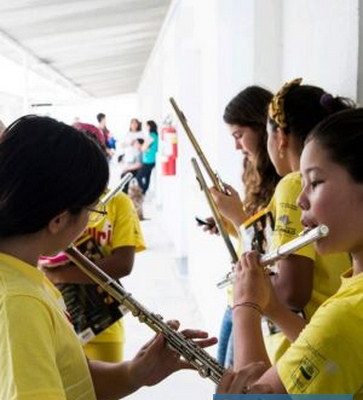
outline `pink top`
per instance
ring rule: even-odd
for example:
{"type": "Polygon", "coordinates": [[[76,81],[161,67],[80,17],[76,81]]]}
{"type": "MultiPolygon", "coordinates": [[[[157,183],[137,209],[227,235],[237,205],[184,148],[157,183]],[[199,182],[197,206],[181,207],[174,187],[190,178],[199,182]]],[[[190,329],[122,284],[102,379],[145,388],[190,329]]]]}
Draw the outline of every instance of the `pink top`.
{"type": "Polygon", "coordinates": [[[77,122],[72,126],[78,130],[82,131],[86,131],[94,135],[98,142],[103,146],[105,145],[105,137],[103,132],[102,131],[102,130],[91,124],[85,123],[77,122]]]}

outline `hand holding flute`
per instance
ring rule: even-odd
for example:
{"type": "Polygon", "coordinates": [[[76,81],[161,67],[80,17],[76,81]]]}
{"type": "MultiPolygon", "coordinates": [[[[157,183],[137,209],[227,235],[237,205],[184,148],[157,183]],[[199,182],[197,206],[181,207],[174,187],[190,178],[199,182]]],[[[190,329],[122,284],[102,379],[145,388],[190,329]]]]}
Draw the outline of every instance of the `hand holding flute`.
{"type": "Polygon", "coordinates": [[[192,157],[191,161],[196,175],[196,177],[206,197],[206,199],[211,210],[212,211],[214,220],[218,228],[218,230],[223,239],[227,249],[230,255],[232,264],[238,261],[238,256],[231,241],[225,228],[219,211],[212,197],[208,188],[205,180],[198,163],[196,159],[192,157]]]}
{"type": "Polygon", "coordinates": [[[244,205],[240,197],[238,192],[230,185],[224,184],[227,194],[219,191],[214,187],[210,188],[210,193],[212,194],[214,201],[223,217],[227,219],[232,222],[237,229],[248,218],[244,210],[244,205]]]}
{"type": "MultiPolygon", "coordinates": [[[[217,173],[213,170],[199,144],[196,138],[192,132],[189,126],[186,118],[184,114],[178,106],[174,98],[171,97],[169,100],[182,126],[200,161],[208,175],[216,191],[228,195],[227,189],[217,173]]],[[[230,234],[236,237],[238,236],[238,233],[228,219],[226,220],[221,214],[220,218],[220,222],[223,226],[223,230],[226,231],[226,234],[230,234]]],[[[219,233],[221,233],[217,222],[214,217],[215,226],[210,229],[204,228],[211,233],[217,233],[216,225],[217,225],[219,233]]]]}
{"type": "MultiPolygon", "coordinates": [[[[325,225],[320,225],[312,229],[301,233],[297,238],[286,243],[282,245],[273,251],[269,253],[264,255],[259,259],[259,263],[263,266],[265,266],[265,270],[269,270],[269,266],[279,259],[286,257],[301,248],[319,239],[328,235],[329,231],[328,227],[325,225]]],[[[221,289],[233,283],[235,279],[236,275],[234,269],[233,271],[228,272],[224,278],[217,283],[217,287],[221,289]]]]}
{"type": "MultiPolygon", "coordinates": [[[[163,362],[162,367],[153,362],[154,367],[149,369],[144,367],[143,373],[145,376],[145,370],[149,371],[151,376],[145,385],[155,384],[167,376],[166,372],[170,369],[169,374],[181,368],[193,368],[197,370],[202,377],[207,377],[218,384],[225,370],[217,361],[201,348],[210,346],[216,343],[216,338],[208,338],[208,333],[197,330],[191,330],[187,329],[182,332],[177,332],[174,328],[180,326],[177,324],[173,326],[164,322],[161,316],[149,311],[121,286],[118,282],[109,276],[86,257],[74,246],[71,245],[66,251],[67,256],[86,274],[105,291],[130,311],[141,322],[147,325],[158,334],[162,333],[163,338],[157,336],[154,340],[159,340],[159,353],[157,353],[157,362],[163,362]],[[173,358],[165,349],[161,352],[161,346],[165,339],[169,347],[177,353],[173,358]],[[198,342],[190,339],[200,339],[198,342]]],[[[141,357],[143,353],[143,348],[139,352],[141,357]]],[[[144,349],[149,348],[147,344],[144,349]]]]}
{"type": "Polygon", "coordinates": [[[235,265],[233,280],[234,284],[234,307],[248,305],[257,305],[256,310],[262,314],[266,315],[265,311],[269,304],[270,300],[276,301],[273,295],[273,290],[270,279],[264,267],[274,262],[279,259],[287,256],[300,248],[305,246],[310,243],[328,235],[329,229],[324,225],[320,225],[315,228],[310,230],[301,236],[289,242],[272,252],[261,256],[258,252],[254,251],[244,253],[239,261],[235,265]]]}

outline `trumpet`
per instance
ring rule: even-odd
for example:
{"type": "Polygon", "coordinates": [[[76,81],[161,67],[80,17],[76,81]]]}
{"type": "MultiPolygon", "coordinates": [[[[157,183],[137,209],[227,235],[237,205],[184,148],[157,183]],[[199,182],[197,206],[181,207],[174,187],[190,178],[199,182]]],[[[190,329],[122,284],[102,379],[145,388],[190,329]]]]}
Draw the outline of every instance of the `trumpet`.
{"type": "MultiPolygon", "coordinates": [[[[268,269],[270,269],[269,266],[278,260],[288,256],[303,247],[328,235],[329,233],[329,228],[325,225],[322,224],[312,229],[304,231],[295,239],[280,246],[273,251],[267,254],[261,256],[260,263],[268,269]]],[[[217,287],[221,289],[231,284],[235,281],[235,274],[233,270],[226,274],[226,275],[222,280],[217,283],[217,287]]]]}
{"type": "Polygon", "coordinates": [[[206,182],[196,159],[192,158],[191,160],[196,176],[201,188],[205,194],[206,198],[211,210],[217,226],[220,234],[222,237],[229,253],[231,257],[231,263],[234,264],[238,261],[238,256],[236,251],[231,241],[229,236],[224,227],[221,215],[218,209],[208,188],[206,182]]]}
{"type": "Polygon", "coordinates": [[[161,316],[153,313],[149,311],[136,300],[116,281],[109,276],[86,257],[72,244],[65,252],[70,259],[97,284],[106,292],[129,310],[142,323],[146,323],[154,332],[163,334],[169,346],[174,350],[198,370],[199,374],[203,377],[211,379],[214,383],[218,384],[225,370],[219,363],[204,350],[197,346],[192,340],[187,338],[180,332],[175,331],[164,322],[161,316]]]}
{"type": "Polygon", "coordinates": [[[207,172],[213,184],[217,189],[218,191],[222,192],[227,193],[226,189],[223,183],[216,172],[213,171],[199,144],[194,135],[189,127],[184,113],[180,110],[173,97],[171,96],[169,100],[175,112],[187,135],[198,156],[200,160],[207,172]]]}

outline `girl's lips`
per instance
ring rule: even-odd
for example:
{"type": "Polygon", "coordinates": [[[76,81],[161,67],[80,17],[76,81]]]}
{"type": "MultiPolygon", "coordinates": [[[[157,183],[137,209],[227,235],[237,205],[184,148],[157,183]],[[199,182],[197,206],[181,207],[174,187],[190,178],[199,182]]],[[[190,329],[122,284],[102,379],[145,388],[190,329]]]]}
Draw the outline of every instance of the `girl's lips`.
{"type": "Polygon", "coordinates": [[[314,228],[318,226],[319,224],[317,222],[310,220],[307,218],[302,218],[301,221],[302,224],[305,228],[305,230],[309,230],[314,228]]]}

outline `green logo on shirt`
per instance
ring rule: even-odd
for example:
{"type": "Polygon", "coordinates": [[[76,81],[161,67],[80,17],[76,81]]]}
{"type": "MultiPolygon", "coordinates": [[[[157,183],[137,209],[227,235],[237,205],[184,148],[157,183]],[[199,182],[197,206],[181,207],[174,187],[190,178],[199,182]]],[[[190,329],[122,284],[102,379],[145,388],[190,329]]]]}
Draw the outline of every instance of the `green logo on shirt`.
{"type": "Polygon", "coordinates": [[[318,374],[319,372],[318,368],[314,365],[312,361],[305,356],[301,361],[297,369],[293,373],[291,377],[293,381],[300,391],[305,391],[306,389],[318,374]]]}

